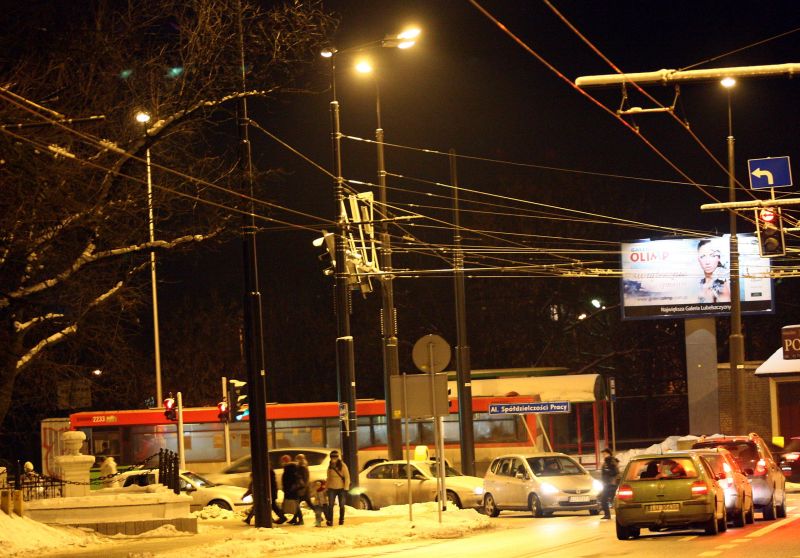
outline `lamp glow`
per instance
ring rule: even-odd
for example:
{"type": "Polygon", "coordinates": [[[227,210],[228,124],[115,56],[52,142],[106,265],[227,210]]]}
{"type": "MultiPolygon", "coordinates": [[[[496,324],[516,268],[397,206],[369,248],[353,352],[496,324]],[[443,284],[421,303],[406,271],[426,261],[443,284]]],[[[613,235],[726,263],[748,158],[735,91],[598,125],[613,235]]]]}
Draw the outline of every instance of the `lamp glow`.
{"type": "Polygon", "coordinates": [[[721,85],[726,88],[730,88],[734,86],[736,84],[736,80],[734,78],[730,77],[726,77],[721,80],[721,85]]]}
{"type": "Polygon", "coordinates": [[[149,122],[151,118],[149,114],[145,112],[141,111],[136,113],[135,118],[137,122],[141,123],[145,123],[149,122]]]}

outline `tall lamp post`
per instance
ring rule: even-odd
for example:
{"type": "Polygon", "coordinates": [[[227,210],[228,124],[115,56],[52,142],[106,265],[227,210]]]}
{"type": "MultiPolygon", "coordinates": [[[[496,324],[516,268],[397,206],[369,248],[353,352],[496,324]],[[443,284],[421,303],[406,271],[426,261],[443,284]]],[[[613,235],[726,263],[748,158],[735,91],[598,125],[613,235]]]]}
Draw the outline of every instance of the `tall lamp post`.
{"type": "MultiPolygon", "coordinates": [[[[156,385],[156,404],[160,404],[163,399],[162,394],[161,366],[157,287],[156,270],[156,259],[155,252],[151,247],[150,254],[151,286],[152,294],[153,320],[154,350],[156,385]]],[[[146,149],[146,171],[147,193],[149,240],[150,244],[154,242],[154,221],[150,150],[149,145],[146,149]]],[[[140,111],[135,116],[136,121],[143,125],[145,136],[149,135],[147,124],[151,118],[148,113],[140,111]]]]}
{"type": "MultiPolygon", "coordinates": [[[[735,412],[733,416],[733,427],[738,433],[746,426],[745,421],[746,414],[744,376],[744,341],[742,333],[740,290],[739,285],[739,260],[737,230],[737,213],[735,209],[729,209],[730,253],[731,266],[730,275],[731,309],[729,344],[729,363],[735,401],[735,412]]],[[[727,77],[720,82],[727,92],[727,106],[728,128],[727,145],[729,202],[736,202],[734,151],[734,138],[732,128],[732,115],[731,90],[736,83],[735,78],[727,77]]]]}
{"type": "MultiPolygon", "coordinates": [[[[332,100],[330,104],[331,133],[334,173],[334,199],[336,210],[336,231],[334,247],[334,273],[335,307],[337,322],[336,358],[337,370],[337,387],[340,412],[342,454],[350,471],[358,471],[356,393],[353,338],[351,334],[349,316],[351,307],[350,292],[346,268],[346,215],[343,211],[344,203],[344,179],[342,173],[340,115],[340,109],[336,91],[335,70],[337,57],[343,53],[361,51],[369,48],[380,47],[405,49],[413,46],[420,30],[410,30],[359,46],[341,50],[329,48],[322,51],[320,55],[331,60],[331,84],[332,100]]],[[[394,350],[387,346],[393,341],[386,339],[390,329],[395,327],[393,303],[390,312],[384,311],[384,353],[385,391],[389,396],[386,401],[387,427],[387,437],[393,433],[392,422],[396,422],[399,435],[399,422],[391,419],[391,403],[387,375],[400,373],[398,369],[391,370],[393,363],[397,365],[396,330],[394,334],[394,350]],[[394,360],[386,361],[387,357],[394,360]]],[[[398,435],[396,439],[388,438],[389,448],[396,447],[398,455],[401,440],[398,435]]],[[[391,289],[391,281],[386,287],[386,280],[381,281],[384,305],[387,301],[387,289],[391,289]]],[[[381,199],[385,215],[385,175],[384,171],[381,199]]],[[[387,254],[382,247],[382,265],[387,254]]],[[[380,157],[382,157],[382,139],[379,145],[380,157]]],[[[384,237],[382,226],[381,239],[388,238],[388,231],[384,237]]]]}
{"type": "Polygon", "coordinates": [[[399,363],[396,310],[394,304],[391,247],[391,242],[388,227],[388,218],[385,160],[384,153],[384,133],[381,120],[381,103],[379,79],[377,73],[369,62],[362,60],[355,66],[358,72],[364,74],[372,74],[374,80],[376,96],[376,128],[375,133],[377,152],[378,198],[382,217],[380,224],[380,264],[382,273],[380,281],[382,301],[381,322],[384,371],[384,385],[386,412],[388,457],[391,461],[402,458],[402,435],[400,419],[392,417],[391,376],[399,375],[399,363]]]}

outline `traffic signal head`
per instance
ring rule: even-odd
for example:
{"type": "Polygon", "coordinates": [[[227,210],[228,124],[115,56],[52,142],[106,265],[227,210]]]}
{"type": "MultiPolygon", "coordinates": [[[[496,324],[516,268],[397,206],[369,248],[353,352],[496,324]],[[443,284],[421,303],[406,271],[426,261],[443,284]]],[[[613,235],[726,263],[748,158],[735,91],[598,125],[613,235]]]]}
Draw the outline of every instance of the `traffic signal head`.
{"type": "Polygon", "coordinates": [[[218,410],[218,417],[220,421],[225,422],[229,422],[230,418],[230,413],[229,406],[226,399],[222,401],[217,404],[218,410]]]}
{"type": "Polygon", "coordinates": [[[230,420],[240,421],[249,414],[246,389],[247,382],[232,379],[228,381],[228,403],[230,420]]]}
{"type": "Polygon", "coordinates": [[[176,421],[177,417],[176,402],[171,392],[168,397],[163,400],[164,409],[164,414],[167,420],[176,421]]]}
{"type": "Polygon", "coordinates": [[[759,249],[761,257],[768,257],[781,256],[785,255],[785,243],[781,212],[780,208],[763,208],[755,211],[759,249]]]}

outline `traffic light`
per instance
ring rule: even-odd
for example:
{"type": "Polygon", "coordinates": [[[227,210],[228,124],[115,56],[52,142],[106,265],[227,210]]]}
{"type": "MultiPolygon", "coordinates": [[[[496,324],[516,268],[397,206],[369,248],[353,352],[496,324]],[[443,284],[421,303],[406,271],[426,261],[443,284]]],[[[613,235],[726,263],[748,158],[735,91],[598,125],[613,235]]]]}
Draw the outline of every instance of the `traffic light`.
{"type": "Polygon", "coordinates": [[[785,243],[781,212],[781,208],[763,208],[755,211],[759,249],[760,256],[765,258],[785,255],[785,243]]]}
{"type": "Polygon", "coordinates": [[[228,403],[226,399],[223,399],[223,401],[219,402],[217,406],[218,408],[218,419],[222,422],[230,422],[230,412],[228,403]]]}
{"type": "Polygon", "coordinates": [[[247,382],[232,379],[228,381],[228,397],[229,415],[233,421],[241,421],[244,417],[249,415],[249,409],[247,401],[247,397],[246,388],[247,382]]]}
{"type": "Polygon", "coordinates": [[[170,392],[167,398],[163,400],[164,411],[164,415],[166,419],[172,421],[176,421],[177,417],[176,402],[171,392],[170,392]]]}

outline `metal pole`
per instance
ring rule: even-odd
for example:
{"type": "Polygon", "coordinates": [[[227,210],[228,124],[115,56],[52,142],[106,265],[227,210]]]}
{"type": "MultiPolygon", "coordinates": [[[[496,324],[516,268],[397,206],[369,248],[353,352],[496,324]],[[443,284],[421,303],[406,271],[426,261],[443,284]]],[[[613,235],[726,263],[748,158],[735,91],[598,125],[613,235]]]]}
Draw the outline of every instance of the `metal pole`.
{"type": "Polygon", "coordinates": [[[403,374],[403,412],[405,419],[406,456],[407,491],[409,515],[409,521],[413,521],[412,502],[410,455],[410,442],[409,427],[408,402],[407,379],[407,374],[403,374]]]}
{"type": "Polygon", "coordinates": [[[463,252],[461,246],[459,197],[458,196],[458,181],[455,149],[449,149],[450,177],[453,188],[453,202],[454,224],[453,232],[454,244],[454,273],[455,303],[457,327],[456,363],[457,375],[457,386],[459,406],[459,423],[461,462],[462,472],[466,475],[475,476],[475,470],[474,429],[472,403],[470,349],[467,343],[467,334],[463,252]]]}
{"type": "Polygon", "coordinates": [[[436,377],[434,371],[434,343],[428,343],[428,363],[430,376],[431,394],[432,422],[434,437],[434,444],[436,448],[437,478],[437,493],[439,501],[437,508],[439,522],[441,523],[442,519],[442,509],[445,505],[442,476],[444,460],[439,445],[439,432],[437,420],[436,395],[435,384],[436,377]]]}
{"type": "MultiPolygon", "coordinates": [[[[747,424],[746,415],[746,398],[744,382],[744,341],[742,333],[740,293],[739,286],[739,260],[737,230],[737,212],[731,208],[729,214],[731,271],[730,273],[731,309],[731,328],[729,340],[729,360],[735,410],[733,414],[733,427],[737,433],[744,430],[747,424]]],[[[728,180],[729,202],[736,202],[734,152],[734,138],[732,128],[731,92],[729,87],[727,91],[728,123],[727,152],[728,158],[728,180]]]]}
{"type": "Polygon", "coordinates": [[[226,464],[230,465],[231,461],[230,446],[230,424],[229,426],[231,403],[228,399],[227,394],[227,377],[222,377],[221,381],[223,401],[226,401],[228,405],[228,417],[223,424],[224,428],[224,447],[226,464]]]}
{"type": "MultiPolygon", "coordinates": [[[[263,341],[263,319],[258,277],[257,230],[255,221],[254,186],[251,147],[249,139],[249,120],[246,97],[240,97],[238,104],[238,124],[240,147],[240,161],[250,198],[249,215],[244,216],[242,229],[245,290],[244,299],[244,324],[248,386],[249,418],[251,441],[252,480],[255,522],[256,527],[272,527],[270,478],[267,470],[268,445],[266,419],[265,359],[263,341]]],[[[243,24],[241,0],[238,4],[238,33],[242,92],[246,91],[243,24]]]]}
{"type": "MultiPolygon", "coordinates": [[[[351,473],[351,488],[358,485],[356,386],[355,378],[353,338],[350,333],[350,291],[347,279],[345,233],[346,235],[346,215],[344,211],[344,180],[342,175],[340,122],[338,102],[335,97],[330,104],[333,156],[335,180],[334,187],[334,197],[336,212],[335,259],[335,310],[337,321],[336,357],[337,371],[337,389],[340,406],[344,403],[347,408],[347,419],[342,421],[341,444],[342,455],[351,473]]],[[[332,89],[334,93],[335,57],[335,53],[331,58],[332,89]]]]}
{"type": "Polygon", "coordinates": [[[396,310],[394,306],[391,248],[391,243],[387,220],[388,216],[385,161],[384,156],[384,133],[381,123],[381,110],[379,82],[376,75],[375,81],[376,91],[376,115],[377,119],[376,138],[379,193],[379,202],[381,214],[380,235],[380,264],[383,273],[380,280],[382,301],[381,320],[384,372],[384,383],[386,414],[388,456],[391,461],[402,458],[401,424],[399,418],[393,418],[391,414],[391,376],[399,375],[399,365],[396,310]]]}
{"type": "MultiPolygon", "coordinates": [[[[151,287],[152,293],[153,315],[154,353],[155,365],[156,393],[156,401],[163,401],[161,369],[160,344],[157,289],[156,270],[156,258],[154,249],[150,248],[151,287]]],[[[151,244],[155,241],[154,231],[153,190],[152,186],[151,165],[150,148],[146,148],[146,168],[147,190],[148,218],[149,240],[151,244]]],[[[145,133],[147,136],[147,131],[145,128],[145,133]]]]}
{"type": "Polygon", "coordinates": [[[180,470],[184,470],[186,466],[185,463],[185,451],[184,432],[183,411],[182,394],[179,390],[177,393],[177,415],[178,421],[177,426],[179,462],[179,466],[180,470]]]}
{"type": "Polygon", "coordinates": [[[612,453],[616,455],[616,444],[615,421],[615,403],[616,395],[615,382],[615,378],[609,378],[610,392],[611,396],[610,407],[611,435],[611,445],[612,453]]]}

